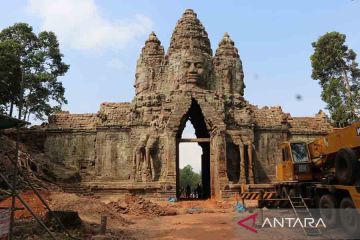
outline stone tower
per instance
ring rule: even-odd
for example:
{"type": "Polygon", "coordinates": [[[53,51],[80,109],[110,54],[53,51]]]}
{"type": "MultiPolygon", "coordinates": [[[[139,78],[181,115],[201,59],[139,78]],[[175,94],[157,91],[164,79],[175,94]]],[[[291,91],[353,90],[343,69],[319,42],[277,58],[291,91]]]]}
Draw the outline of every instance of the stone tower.
{"type": "Polygon", "coordinates": [[[190,90],[209,90],[221,95],[238,95],[243,96],[244,88],[242,64],[237,50],[227,32],[221,41],[214,57],[210,46],[210,42],[206,31],[199,20],[193,10],[187,9],[178,22],[172,35],[169,49],[166,56],[160,42],[156,37],[155,33],[151,33],[143,48],[137,65],[135,85],[137,96],[156,91],[163,94],[168,94],[173,91],[181,90],[185,91],[190,90]]]}
{"type": "Polygon", "coordinates": [[[296,118],[284,113],[280,107],[270,107],[258,108],[244,99],[244,72],[238,50],[227,32],[220,41],[214,55],[206,31],[193,10],[187,9],[177,22],[166,54],[156,34],[152,32],[147,39],[137,62],[135,77],[135,97],[131,103],[102,103],[97,114],[70,114],[66,112],[54,115],[49,120],[44,147],[53,164],[60,163],[82,178],[77,185],[105,194],[115,194],[127,192],[141,193],[151,197],[168,197],[180,194],[179,173],[179,143],[186,141],[197,142],[202,149],[202,181],[204,192],[204,197],[225,198],[238,191],[242,183],[258,183],[271,182],[275,176],[275,165],[280,159],[281,153],[278,146],[282,141],[295,139],[310,140],[327,133],[332,129],[322,114],[312,117],[296,118]],[[196,139],[182,139],[181,135],[188,119],[195,128],[196,139]]]}

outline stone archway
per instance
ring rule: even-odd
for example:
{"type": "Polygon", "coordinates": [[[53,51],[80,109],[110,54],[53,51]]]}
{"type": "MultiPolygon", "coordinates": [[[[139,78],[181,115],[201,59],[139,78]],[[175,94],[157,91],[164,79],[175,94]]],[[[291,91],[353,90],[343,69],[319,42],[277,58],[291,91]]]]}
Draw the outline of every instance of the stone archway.
{"type": "Polygon", "coordinates": [[[181,120],[176,137],[176,153],[176,177],[177,175],[176,181],[177,197],[180,198],[180,184],[181,186],[180,177],[180,169],[179,165],[180,159],[179,154],[180,142],[189,142],[198,143],[202,149],[201,162],[201,177],[202,191],[201,198],[206,199],[211,196],[210,187],[210,134],[205,122],[204,116],[200,107],[196,100],[192,99],[190,107],[188,111],[181,120]],[[182,134],[185,127],[186,121],[190,121],[193,126],[195,130],[196,139],[183,139],[182,134]]]}
{"type": "Polygon", "coordinates": [[[194,97],[189,94],[180,96],[175,101],[180,104],[175,104],[176,107],[169,118],[166,128],[167,138],[167,182],[174,186],[176,189],[178,186],[178,165],[179,155],[178,146],[183,129],[189,116],[195,117],[192,121],[197,138],[203,138],[203,143],[201,143],[204,153],[204,162],[203,166],[207,168],[204,173],[207,172],[204,176],[203,182],[207,182],[206,184],[208,197],[215,198],[220,198],[222,189],[228,184],[226,161],[225,125],[222,119],[223,112],[218,112],[206,101],[205,96],[199,97],[194,97]],[[201,114],[197,114],[200,110],[201,114]]]}

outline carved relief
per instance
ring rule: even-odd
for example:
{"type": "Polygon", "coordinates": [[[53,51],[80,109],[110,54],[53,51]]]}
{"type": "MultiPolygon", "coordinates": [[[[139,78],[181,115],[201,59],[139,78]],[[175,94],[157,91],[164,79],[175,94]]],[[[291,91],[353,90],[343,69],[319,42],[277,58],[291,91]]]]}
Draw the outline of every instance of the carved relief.
{"type": "Polygon", "coordinates": [[[142,179],[143,173],[147,171],[148,167],[146,159],[146,147],[149,136],[147,133],[146,135],[141,137],[141,138],[134,148],[133,155],[133,176],[134,180],[139,181],[143,180],[142,179]]]}

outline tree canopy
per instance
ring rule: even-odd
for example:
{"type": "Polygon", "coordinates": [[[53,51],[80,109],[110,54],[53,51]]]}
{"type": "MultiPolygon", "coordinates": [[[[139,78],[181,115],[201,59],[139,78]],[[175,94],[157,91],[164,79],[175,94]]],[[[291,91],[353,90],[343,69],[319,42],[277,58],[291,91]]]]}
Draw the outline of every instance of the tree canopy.
{"type": "Polygon", "coordinates": [[[184,168],[180,169],[180,184],[181,188],[185,189],[188,184],[191,188],[193,188],[199,184],[200,182],[201,184],[201,175],[193,171],[193,169],[191,165],[186,165],[184,168]]]}
{"type": "Polygon", "coordinates": [[[6,112],[12,117],[14,106],[18,109],[21,116],[25,121],[32,114],[38,119],[44,120],[44,116],[48,116],[54,112],[60,109],[62,104],[66,104],[67,102],[64,96],[65,89],[60,81],[58,81],[58,77],[64,75],[70,67],[62,61],[63,55],[60,51],[58,40],[53,32],[44,31],[36,35],[33,31],[32,27],[25,23],[17,23],[0,31],[0,111],[6,112]]]}
{"type": "Polygon", "coordinates": [[[331,120],[334,126],[341,127],[348,125],[359,120],[360,106],[360,70],[356,61],[356,53],[345,44],[346,39],[346,35],[336,32],[329,32],[320,37],[317,41],[312,43],[314,49],[314,53],[311,57],[312,71],[312,78],[319,81],[319,83],[322,88],[322,92],[321,96],[323,101],[327,103],[327,108],[330,114],[331,120]]]}

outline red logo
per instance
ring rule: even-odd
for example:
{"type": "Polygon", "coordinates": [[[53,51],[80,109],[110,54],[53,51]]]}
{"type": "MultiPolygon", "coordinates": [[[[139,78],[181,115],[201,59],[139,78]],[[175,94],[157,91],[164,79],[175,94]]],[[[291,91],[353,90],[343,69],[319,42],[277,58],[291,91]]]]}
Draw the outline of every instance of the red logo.
{"type": "Polygon", "coordinates": [[[257,230],[254,228],[252,227],[254,226],[256,221],[257,213],[256,213],[254,214],[253,214],[237,222],[237,224],[243,227],[248,230],[253,231],[251,232],[257,233],[257,230]],[[252,223],[250,227],[250,225],[246,225],[245,222],[249,220],[252,219],[252,223]]]}

